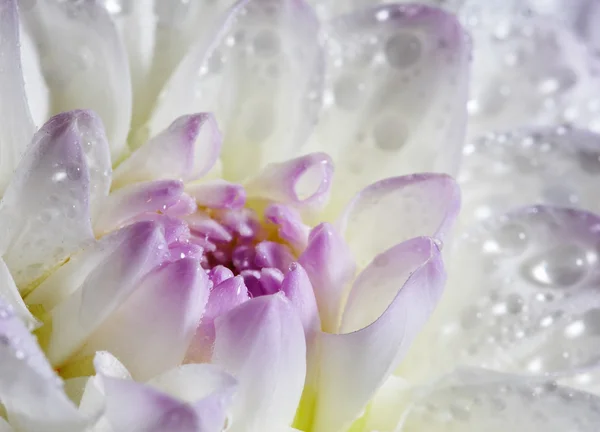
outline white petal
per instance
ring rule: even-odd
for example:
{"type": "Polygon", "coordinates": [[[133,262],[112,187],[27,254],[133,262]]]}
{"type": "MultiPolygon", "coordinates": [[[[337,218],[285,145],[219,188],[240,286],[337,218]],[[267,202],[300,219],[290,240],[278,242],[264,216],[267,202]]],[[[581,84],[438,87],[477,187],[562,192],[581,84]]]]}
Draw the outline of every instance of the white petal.
{"type": "Polygon", "coordinates": [[[291,424],[300,399],[305,379],[306,367],[306,348],[303,327],[291,304],[280,294],[253,298],[215,320],[216,337],[212,362],[223,367],[239,380],[240,385],[233,403],[231,426],[228,431],[260,432],[291,424]]]}
{"type": "Polygon", "coordinates": [[[23,290],[32,282],[46,273],[74,252],[93,239],[90,217],[90,197],[106,194],[108,187],[107,173],[93,164],[103,165],[101,159],[96,154],[106,155],[106,148],[94,148],[107,146],[94,114],[86,111],[74,111],[60,114],[52,118],[36,134],[4,196],[0,208],[0,218],[8,235],[3,239],[4,258],[19,288],[23,290]],[[94,139],[98,133],[100,139],[94,139]]]}
{"type": "Polygon", "coordinates": [[[359,266],[364,268],[376,255],[401,242],[417,236],[431,236],[441,241],[445,240],[458,214],[460,207],[460,191],[455,181],[449,176],[442,174],[418,174],[414,175],[386,179],[369,186],[360,192],[349,204],[340,217],[340,228],[359,266]]]}
{"type": "Polygon", "coordinates": [[[321,51],[318,38],[318,24],[313,13],[304,2],[288,0],[252,0],[239,3],[229,12],[221,29],[214,33],[214,40],[200,38],[174,73],[159,101],[148,127],[152,134],[165,127],[174,115],[191,112],[214,111],[219,124],[226,133],[222,155],[224,177],[231,181],[239,181],[258,171],[267,162],[286,159],[303,143],[310,131],[318,110],[318,100],[320,96],[321,51]]]}
{"type": "Polygon", "coordinates": [[[146,276],[135,291],[113,315],[87,340],[85,348],[77,355],[83,357],[99,350],[109,351],[124,364],[136,380],[145,381],[181,363],[198,325],[208,298],[208,278],[196,259],[186,258],[163,266],[146,276]]]}
{"type": "Polygon", "coordinates": [[[19,45],[19,24],[17,10],[17,0],[3,0],[0,4],[0,68],[2,72],[0,76],[0,118],[2,118],[2,125],[0,129],[0,192],[4,191],[9,181],[34,133],[34,127],[28,105],[25,89],[19,45]]]}
{"type": "Polygon", "coordinates": [[[345,312],[342,331],[352,331],[352,333],[339,334],[321,333],[319,342],[318,385],[316,392],[317,401],[315,408],[313,430],[319,432],[343,430],[357,418],[378,389],[392,373],[408,350],[411,343],[429,317],[441,295],[445,279],[440,253],[432,239],[416,238],[396,246],[380,256],[358,277],[351,294],[351,299],[345,312]],[[393,298],[386,308],[378,298],[389,299],[392,294],[393,298]],[[366,313],[356,303],[367,300],[366,313]]]}
{"type": "Polygon", "coordinates": [[[328,77],[324,112],[309,150],[325,151],[333,158],[336,168],[332,196],[334,208],[342,205],[354,194],[367,185],[382,178],[419,172],[442,172],[453,174],[457,172],[466,124],[466,108],[470,44],[462,28],[453,15],[428,6],[395,4],[362,10],[333,20],[326,30],[328,37],[328,77]]]}
{"type": "Polygon", "coordinates": [[[11,310],[0,304],[0,362],[2,366],[0,370],[0,401],[6,410],[11,423],[18,431],[29,432],[45,431],[50,432],[81,432],[84,426],[84,420],[78,413],[76,408],[69,400],[63,391],[60,380],[48,363],[35,339],[11,310]]]}
{"type": "Polygon", "coordinates": [[[0,417],[0,432],[14,432],[14,430],[4,419],[0,417]]]}
{"type": "Polygon", "coordinates": [[[31,313],[26,306],[4,261],[0,257],[0,300],[14,309],[15,314],[25,323],[27,328],[34,328],[39,324],[35,317],[31,313]]]}
{"type": "Polygon", "coordinates": [[[115,27],[108,13],[98,1],[72,2],[57,2],[50,0],[37,0],[35,6],[23,13],[24,17],[39,49],[42,60],[42,70],[49,86],[52,99],[51,111],[55,113],[71,109],[84,108],[92,109],[100,115],[106,127],[113,162],[118,161],[126,155],[126,143],[130,123],[132,100],[130,76],[126,53],[115,27]]]}

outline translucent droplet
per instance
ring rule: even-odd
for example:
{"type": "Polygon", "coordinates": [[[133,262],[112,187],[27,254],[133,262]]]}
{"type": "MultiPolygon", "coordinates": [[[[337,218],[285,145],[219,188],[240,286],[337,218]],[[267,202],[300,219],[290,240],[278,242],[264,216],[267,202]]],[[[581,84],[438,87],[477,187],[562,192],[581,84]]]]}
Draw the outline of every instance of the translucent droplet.
{"type": "Polygon", "coordinates": [[[390,114],[388,114],[379,119],[375,124],[373,128],[373,135],[376,146],[381,150],[390,151],[395,151],[401,148],[405,143],[408,137],[408,133],[402,121],[395,116],[390,114]]]}
{"type": "Polygon", "coordinates": [[[500,252],[506,252],[512,254],[519,254],[525,251],[528,243],[528,239],[525,227],[516,223],[507,223],[498,229],[494,237],[495,237],[500,252]]]}
{"type": "Polygon", "coordinates": [[[81,178],[82,174],[81,167],[77,165],[70,165],[66,167],[65,171],[68,178],[70,180],[75,181],[73,180],[78,180],[81,178]]]}
{"type": "Polygon", "coordinates": [[[254,51],[257,55],[266,57],[274,55],[278,53],[280,49],[280,42],[279,38],[277,34],[270,30],[265,29],[258,32],[255,36],[253,40],[253,47],[254,51]]]}
{"type": "Polygon", "coordinates": [[[336,105],[345,110],[353,110],[359,107],[362,100],[363,100],[365,89],[365,85],[352,75],[346,75],[338,79],[334,85],[334,96],[336,105]]]}
{"type": "Polygon", "coordinates": [[[419,59],[422,53],[422,45],[420,40],[416,36],[406,33],[397,33],[389,38],[385,44],[384,50],[387,61],[392,67],[400,69],[414,65],[419,59]]]}
{"type": "Polygon", "coordinates": [[[522,268],[522,273],[525,279],[537,285],[545,287],[569,287],[574,285],[581,281],[587,274],[587,260],[585,252],[578,245],[564,245],[556,248],[547,253],[535,257],[525,262],[522,268]]]}
{"type": "Polygon", "coordinates": [[[588,174],[596,175],[600,174],[600,153],[598,152],[588,151],[582,150],[578,152],[578,159],[580,167],[588,174]]]}

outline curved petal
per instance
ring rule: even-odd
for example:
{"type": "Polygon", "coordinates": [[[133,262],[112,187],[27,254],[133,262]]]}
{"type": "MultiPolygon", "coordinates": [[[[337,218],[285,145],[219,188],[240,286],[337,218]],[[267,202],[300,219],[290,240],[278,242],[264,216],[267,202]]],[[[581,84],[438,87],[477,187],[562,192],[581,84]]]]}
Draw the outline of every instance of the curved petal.
{"type": "Polygon", "coordinates": [[[441,295],[445,279],[440,253],[433,239],[421,237],[403,243],[381,254],[359,277],[352,289],[351,298],[355,300],[369,299],[371,309],[365,314],[352,299],[344,313],[343,331],[352,331],[352,333],[338,334],[321,333],[319,342],[318,385],[313,427],[314,431],[342,430],[350,425],[360,414],[376,391],[399,364],[416,335],[428,319],[441,295]],[[395,296],[380,316],[375,321],[371,320],[382,307],[377,297],[389,298],[395,287],[395,296]]]}
{"type": "Polygon", "coordinates": [[[118,188],[130,183],[161,179],[175,179],[186,181],[198,179],[211,169],[219,156],[222,138],[214,118],[211,114],[202,113],[182,116],[173,121],[168,128],[150,140],[138,149],[115,170],[113,182],[113,188],[118,188]]]}
{"type": "Polygon", "coordinates": [[[146,385],[129,380],[123,380],[107,377],[101,377],[106,397],[106,415],[115,432],[160,432],[164,431],[181,432],[220,432],[225,424],[227,409],[235,388],[235,380],[211,365],[185,365],[154,380],[160,383],[160,387],[167,387],[170,391],[183,389],[184,397],[178,398],[155,388],[156,384],[150,383],[146,385]],[[189,396],[193,400],[186,400],[189,396]]]}
{"type": "Polygon", "coordinates": [[[313,140],[312,147],[332,155],[336,168],[332,196],[332,208],[338,208],[345,204],[350,197],[368,184],[386,177],[422,172],[443,172],[455,174],[458,168],[465,130],[470,47],[467,36],[454,15],[429,6],[394,4],[359,11],[333,20],[326,30],[329,56],[329,72],[324,112],[313,140]]]}
{"type": "Polygon", "coordinates": [[[338,330],[342,301],[345,296],[347,286],[354,277],[356,268],[354,260],[344,240],[333,226],[325,223],[316,227],[311,231],[307,247],[298,260],[307,273],[313,288],[316,299],[323,331],[334,332],[338,330]]]}
{"type": "Polygon", "coordinates": [[[43,282],[26,300],[28,304],[41,304],[44,310],[50,314],[48,346],[46,352],[53,366],[61,366],[79,349],[84,342],[131,294],[139,285],[140,279],[167,258],[168,251],[162,226],[154,222],[138,222],[105,237],[95,245],[75,256],[43,282]]]}
{"type": "Polygon", "coordinates": [[[111,171],[102,169],[102,158],[95,156],[107,154],[102,148],[106,143],[104,139],[92,140],[93,136],[103,135],[97,120],[92,113],[85,111],[74,111],[60,114],[52,118],[36,133],[3,198],[0,208],[0,218],[8,235],[3,240],[4,258],[21,290],[93,239],[90,220],[90,197],[100,198],[106,191],[111,171]]]}
{"type": "Polygon", "coordinates": [[[600,204],[597,199],[597,192],[593,186],[600,176],[600,134],[577,128],[552,126],[546,127],[520,129],[514,131],[488,134],[471,141],[465,149],[462,169],[459,177],[463,198],[463,208],[461,212],[461,222],[466,223],[482,220],[494,215],[498,215],[519,207],[534,204],[546,204],[582,208],[600,213],[600,204]]]}
{"type": "Polygon", "coordinates": [[[299,254],[306,249],[310,230],[309,226],[305,225],[299,212],[292,207],[279,204],[271,204],[264,210],[264,219],[278,227],[277,231],[280,238],[290,245],[297,254],[299,254]]]}
{"type": "Polygon", "coordinates": [[[281,284],[281,290],[286,296],[295,308],[297,313],[301,320],[308,340],[312,338],[316,332],[321,329],[320,319],[315,296],[312,285],[306,272],[299,264],[293,263],[284,278],[281,284]]]}
{"type": "Polygon", "coordinates": [[[450,254],[448,288],[437,312],[413,346],[398,372],[407,379],[417,381],[430,376],[430,370],[451,371],[457,364],[538,376],[572,377],[575,384],[583,388],[594,389],[600,384],[598,369],[600,365],[600,300],[597,295],[600,268],[597,246],[600,241],[600,216],[581,211],[565,208],[534,206],[509,213],[474,227],[456,242],[450,254]]]}
{"type": "Polygon", "coordinates": [[[257,197],[300,208],[308,207],[318,209],[324,206],[328,202],[333,172],[333,166],[331,158],[326,153],[315,153],[278,163],[269,164],[254,178],[245,185],[250,197],[257,197]]]}
{"type": "Polygon", "coordinates": [[[550,381],[528,380],[509,376],[481,374],[476,380],[465,380],[460,377],[450,377],[429,389],[413,404],[398,429],[399,432],[407,432],[417,430],[425,430],[429,432],[477,432],[481,431],[498,432],[509,430],[516,432],[561,432],[569,430],[576,430],[580,432],[594,432],[600,421],[600,398],[568,388],[558,386],[550,381]]]}
{"type": "Polygon", "coordinates": [[[240,385],[233,403],[231,424],[228,430],[232,432],[241,431],[263,431],[291,424],[302,393],[306,372],[306,347],[304,333],[301,322],[290,303],[280,294],[254,298],[242,304],[215,321],[216,335],[212,363],[222,366],[239,380],[240,385]]]}
{"type": "Polygon", "coordinates": [[[11,425],[24,432],[37,432],[41,430],[52,432],[80,432],[85,426],[85,421],[78,413],[76,408],[67,397],[62,388],[62,383],[50,366],[34,338],[20,320],[6,305],[0,303],[0,361],[2,365],[0,369],[0,400],[8,415],[11,425]]]}
{"type": "Polygon", "coordinates": [[[208,277],[196,259],[186,258],[162,266],[145,277],[133,293],[123,304],[87,341],[84,349],[77,354],[78,359],[102,350],[109,351],[124,364],[136,380],[145,381],[181,363],[202,316],[208,297],[208,277]]]}
{"type": "Polygon", "coordinates": [[[3,120],[0,129],[0,192],[4,191],[9,181],[34,133],[34,127],[28,105],[22,68],[20,48],[19,23],[17,9],[17,0],[1,0],[0,5],[0,68],[2,72],[0,78],[0,116],[3,120]]]}
{"type": "Polygon", "coordinates": [[[130,124],[132,100],[131,84],[126,52],[110,17],[99,0],[80,2],[57,2],[50,0],[37,0],[34,6],[23,13],[28,29],[35,39],[42,61],[42,70],[50,89],[52,104],[51,110],[55,113],[78,108],[91,108],[100,115],[106,127],[113,163],[125,157],[127,151],[126,142],[130,124]]]}
{"type": "Polygon", "coordinates": [[[449,176],[442,174],[417,174],[408,176],[385,179],[366,188],[357,195],[343,212],[339,222],[341,231],[360,267],[367,265],[376,255],[401,242],[417,236],[431,236],[441,241],[445,240],[458,214],[460,207],[460,191],[455,181],[449,176]]]}
{"type": "Polygon", "coordinates": [[[111,231],[122,227],[128,223],[132,222],[135,218],[148,212],[153,213],[160,211],[164,211],[178,203],[183,193],[184,186],[181,181],[173,180],[160,180],[134,184],[124,187],[110,194],[103,204],[101,211],[94,224],[94,230],[97,235],[102,235],[111,231]]]}
{"type": "Polygon", "coordinates": [[[37,320],[31,313],[26,306],[4,261],[0,257],[0,300],[13,310],[16,315],[22,320],[28,329],[32,329],[38,326],[40,324],[37,320]]]}
{"type": "Polygon", "coordinates": [[[221,180],[217,180],[209,182],[189,185],[185,191],[194,198],[199,206],[204,207],[222,209],[237,209],[243,207],[246,202],[246,192],[243,186],[221,180]]]}
{"type": "Polygon", "coordinates": [[[207,305],[198,327],[186,355],[186,362],[193,363],[209,362],[212,356],[213,349],[215,338],[215,326],[214,322],[219,316],[228,312],[243,303],[249,300],[248,290],[241,275],[234,277],[232,273],[231,276],[217,284],[210,292],[207,305]]]}
{"type": "Polygon", "coordinates": [[[236,182],[247,178],[269,162],[286,159],[304,142],[310,131],[318,113],[321,88],[322,58],[318,35],[318,23],[310,7],[300,0],[243,0],[230,10],[222,23],[222,27],[209,38],[201,37],[180,64],[165,87],[149,123],[150,135],[164,127],[173,116],[188,112],[207,111],[215,112],[219,124],[226,133],[222,155],[224,178],[236,182]]]}

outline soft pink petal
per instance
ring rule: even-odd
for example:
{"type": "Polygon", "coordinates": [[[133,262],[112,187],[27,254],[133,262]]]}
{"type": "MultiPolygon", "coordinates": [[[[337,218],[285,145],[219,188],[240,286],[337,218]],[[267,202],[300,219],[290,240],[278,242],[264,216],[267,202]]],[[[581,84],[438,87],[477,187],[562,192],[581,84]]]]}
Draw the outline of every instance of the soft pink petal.
{"type": "Polygon", "coordinates": [[[1,0],[0,5],[0,67],[2,71],[0,78],[0,116],[3,120],[0,129],[0,192],[4,191],[9,181],[34,133],[34,127],[28,105],[22,68],[20,47],[19,22],[17,8],[17,0],[1,0]]]}
{"type": "Polygon", "coordinates": [[[251,197],[257,197],[280,203],[302,208],[307,207],[320,208],[328,201],[333,175],[333,164],[331,158],[324,153],[314,153],[284,162],[269,164],[254,178],[250,180],[246,186],[251,197]]]}
{"type": "Polygon", "coordinates": [[[286,245],[280,243],[268,241],[263,241],[256,245],[255,249],[256,255],[254,259],[255,264],[260,268],[264,267],[275,268],[284,273],[288,271],[290,266],[295,259],[294,255],[286,245]]]}
{"type": "Polygon", "coordinates": [[[231,277],[226,279],[221,282],[212,289],[204,313],[189,347],[186,357],[186,362],[209,362],[212,355],[213,347],[215,339],[215,326],[214,322],[216,318],[249,300],[248,291],[241,276],[233,277],[233,273],[231,277]]]}
{"type": "Polygon", "coordinates": [[[306,272],[300,264],[294,262],[285,276],[281,284],[281,290],[286,296],[295,308],[302,322],[308,340],[316,333],[321,329],[321,325],[315,296],[312,285],[306,272]]]}
{"type": "Polygon", "coordinates": [[[233,403],[232,422],[229,431],[266,430],[289,425],[293,420],[301,395],[306,373],[306,351],[305,338],[302,324],[293,307],[281,293],[252,299],[215,320],[216,337],[212,362],[222,366],[239,380],[240,385],[233,403]]]}
{"type": "Polygon", "coordinates": [[[173,121],[168,128],[157,135],[139,148],[115,170],[113,183],[116,189],[128,183],[168,178],[186,181],[194,180],[201,177],[211,169],[219,155],[221,143],[221,135],[213,115],[202,113],[182,116],[173,121]]]}
{"type": "Polygon", "coordinates": [[[32,8],[22,9],[23,17],[44,61],[40,65],[49,88],[52,101],[52,111],[56,113],[72,109],[85,108],[93,109],[102,119],[106,128],[113,163],[119,161],[126,155],[127,149],[126,141],[129,131],[132,101],[131,83],[126,53],[112,20],[100,1],[68,2],[56,2],[52,0],[37,0],[32,8]]]}
{"type": "Polygon", "coordinates": [[[295,208],[279,204],[271,204],[265,209],[264,218],[278,227],[278,234],[280,238],[288,243],[293,248],[296,253],[301,253],[307,246],[310,228],[304,224],[301,216],[295,208]]]}
{"type": "Polygon", "coordinates": [[[359,266],[364,267],[376,256],[394,245],[417,236],[432,236],[443,243],[457,216],[460,208],[460,189],[452,178],[443,174],[416,174],[414,175],[386,179],[369,186],[358,194],[350,203],[340,217],[340,228],[359,266]]]}
{"type": "Polygon", "coordinates": [[[332,194],[332,210],[337,210],[346,203],[351,196],[372,182],[388,177],[419,172],[445,172],[453,175],[458,170],[466,125],[466,107],[469,76],[470,44],[465,32],[454,15],[430,6],[414,4],[391,4],[361,9],[333,20],[326,29],[328,53],[328,77],[325,109],[310,149],[326,152],[332,156],[336,169],[332,194]]]}
{"type": "Polygon", "coordinates": [[[34,338],[20,320],[6,305],[0,303],[0,362],[2,366],[0,370],[0,400],[10,419],[11,425],[24,432],[37,432],[41,431],[56,432],[80,432],[84,427],[85,421],[63,391],[62,383],[50,366],[34,338]]]}
{"type": "Polygon", "coordinates": [[[250,0],[238,2],[222,19],[211,18],[208,27],[214,30],[209,34],[202,33],[168,81],[149,123],[149,129],[153,134],[166,126],[173,116],[191,112],[214,111],[220,126],[225,132],[222,159],[225,179],[236,182],[258,172],[266,163],[286,159],[305,141],[312,128],[320,107],[322,71],[323,66],[318,23],[313,11],[304,1],[290,0],[250,0]]]}
{"type": "Polygon", "coordinates": [[[84,140],[87,134],[92,133],[91,129],[99,126],[92,114],[86,111],[74,111],[61,114],[52,118],[36,133],[3,198],[0,208],[0,219],[6,236],[2,238],[4,258],[21,290],[93,239],[90,220],[90,197],[93,186],[86,157],[87,144],[84,140]]]}
{"type": "Polygon", "coordinates": [[[428,319],[441,295],[445,279],[440,252],[433,239],[422,237],[407,241],[379,255],[367,269],[359,276],[352,289],[350,302],[345,311],[342,331],[352,332],[343,334],[320,333],[318,381],[318,396],[315,414],[314,431],[344,430],[358,417],[376,391],[399,364],[417,334],[428,319]],[[363,311],[356,302],[369,300],[363,311]],[[380,298],[392,300],[387,306],[382,304],[380,298]]]}
{"type": "Polygon", "coordinates": [[[104,201],[102,208],[94,224],[94,231],[99,235],[112,231],[132,222],[135,218],[147,212],[163,212],[178,203],[183,193],[184,186],[180,181],[174,180],[160,180],[134,184],[126,186],[110,194],[108,198],[104,201]]]}
{"type": "Polygon", "coordinates": [[[147,275],[139,284],[135,291],[123,304],[87,341],[85,347],[77,356],[85,356],[96,351],[106,350],[115,355],[127,368],[136,380],[144,381],[181,363],[202,316],[208,299],[209,283],[206,273],[200,266],[197,259],[185,258],[165,265],[147,275]]]}
{"type": "Polygon", "coordinates": [[[198,205],[204,207],[223,209],[235,209],[243,207],[246,201],[246,192],[243,186],[236,184],[220,180],[199,184],[194,184],[187,187],[186,192],[195,198],[198,205]]]}
{"type": "Polygon", "coordinates": [[[129,380],[124,380],[108,377],[101,377],[106,397],[106,415],[115,432],[161,432],[165,431],[180,432],[221,432],[225,423],[226,414],[235,386],[235,380],[210,365],[186,365],[157,378],[160,385],[150,383],[146,385],[129,380]],[[182,388],[190,394],[172,394],[182,388]],[[166,391],[157,387],[171,387],[166,391]]]}
{"type": "Polygon", "coordinates": [[[27,299],[27,304],[41,304],[52,317],[52,330],[47,349],[47,354],[52,364],[58,366],[64,364],[101,325],[131,294],[139,285],[141,279],[169,255],[162,226],[154,222],[139,222],[106,236],[97,243],[74,257],[43,282],[27,299]]]}
{"type": "Polygon", "coordinates": [[[334,227],[325,223],[314,228],[310,235],[308,245],[298,260],[307,273],[315,293],[322,327],[324,331],[331,332],[337,331],[341,312],[340,308],[348,285],[354,277],[355,271],[355,262],[344,240],[334,227]]]}

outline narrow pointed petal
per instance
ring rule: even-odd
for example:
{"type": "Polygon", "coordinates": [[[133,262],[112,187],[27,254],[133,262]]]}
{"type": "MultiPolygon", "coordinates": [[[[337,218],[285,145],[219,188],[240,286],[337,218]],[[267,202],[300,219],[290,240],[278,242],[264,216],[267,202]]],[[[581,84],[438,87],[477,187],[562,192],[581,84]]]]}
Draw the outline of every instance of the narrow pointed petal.
{"type": "Polygon", "coordinates": [[[0,5],[0,68],[3,72],[0,76],[0,116],[3,120],[0,129],[0,193],[4,191],[9,181],[34,133],[34,127],[29,109],[23,75],[20,48],[19,22],[17,10],[17,0],[1,0],[0,5]]]}
{"type": "Polygon", "coordinates": [[[189,112],[208,111],[215,112],[219,125],[226,131],[222,155],[224,179],[237,182],[255,174],[267,163],[288,158],[304,142],[311,130],[319,110],[321,90],[322,58],[317,19],[309,6],[302,1],[288,0],[250,0],[237,3],[228,13],[214,39],[201,37],[192,48],[171,77],[164,90],[149,123],[151,135],[164,128],[173,116],[189,112]]]}
{"type": "Polygon", "coordinates": [[[61,114],[50,119],[35,136],[4,196],[0,208],[0,216],[6,235],[1,246],[6,263],[21,290],[93,239],[90,218],[90,198],[100,198],[107,190],[110,171],[106,174],[101,155],[106,155],[107,149],[97,148],[107,145],[104,139],[92,140],[92,135],[102,134],[96,118],[88,111],[74,111],[61,114]]]}
{"type": "Polygon", "coordinates": [[[127,153],[126,142],[130,124],[132,100],[131,82],[126,52],[108,13],[99,1],[71,2],[57,2],[50,0],[38,0],[33,7],[23,11],[23,16],[44,60],[42,70],[50,89],[52,104],[51,110],[55,113],[85,107],[97,112],[105,124],[113,162],[120,161],[127,153]]]}
{"type": "Polygon", "coordinates": [[[154,222],[139,222],[106,236],[96,244],[74,257],[43,282],[27,299],[27,304],[40,304],[51,316],[51,329],[47,349],[47,355],[53,365],[57,366],[61,365],[80,348],[83,343],[131,294],[139,285],[140,280],[167,257],[168,251],[162,226],[154,222]]]}
{"type": "Polygon", "coordinates": [[[407,241],[383,253],[357,278],[350,295],[351,299],[345,311],[342,330],[350,333],[339,334],[321,333],[319,348],[319,380],[314,431],[344,430],[358,417],[376,391],[399,364],[416,335],[429,317],[441,295],[445,279],[440,253],[433,239],[421,237],[407,241]],[[364,311],[359,307],[358,302],[368,300],[364,311]],[[391,303],[384,305],[380,299],[391,299],[391,303]]]}
{"type": "Polygon", "coordinates": [[[293,307],[280,293],[274,295],[258,297],[244,303],[215,321],[216,337],[212,362],[223,367],[240,381],[240,385],[233,403],[231,424],[228,430],[232,432],[243,431],[263,431],[291,424],[302,393],[306,371],[306,351],[305,338],[302,324],[293,307]]]}
{"type": "Polygon", "coordinates": [[[422,430],[430,432],[478,432],[482,431],[497,432],[510,430],[516,432],[561,432],[574,429],[580,432],[595,432],[600,421],[600,398],[566,387],[561,387],[550,381],[530,380],[521,377],[497,375],[486,376],[487,372],[481,372],[475,381],[461,379],[460,375],[448,378],[437,385],[423,391],[423,395],[411,405],[398,429],[399,432],[422,430]],[[434,407],[435,413],[427,412],[427,407],[434,407]],[[437,413],[445,413],[441,417],[437,413]]]}
{"type": "Polygon", "coordinates": [[[194,198],[199,206],[220,209],[237,209],[243,207],[246,201],[246,192],[243,186],[237,184],[219,180],[209,182],[200,184],[192,184],[186,188],[186,192],[194,198]]]}
{"type": "Polygon", "coordinates": [[[249,181],[246,187],[250,196],[261,198],[300,208],[307,207],[318,209],[324,206],[328,200],[333,174],[333,165],[330,157],[323,153],[314,153],[284,162],[269,164],[254,178],[249,181]]]}
{"type": "Polygon", "coordinates": [[[104,325],[87,340],[85,347],[77,356],[84,357],[100,350],[106,350],[115,355],[127,368],[136,380],[145,381],[181,363],[202,316],[208,297],[208,277],[196,259],[186,258],[166,265],[152,272],[143,279],[135,291],[104,325]]]}
{"type": "Polygon", "coordinates": [[[115,432],[159,432],[168,430],[174,432],[220,432],[225,424],[226,414],[235,386],[235,379],[211,365],[186,365],[158,377],[147,385],[128,380],[123,380],[102,376],[107,406],[106,415],[115,432]]]}
{"type": "Polygon", "coordinates": [[[169,127],[143,145],[138,149],[115,170],[113,184],[113,188],[119,188],[126,184],[143,181],[162,179],[175,179],[186,181],[198,179],[211,169],[219,156],[222,138],[214,118],[211,114],[194,114],[180,117],[171,123],[169,127]]]}
{"type": "Polygon", "coordinates": [[[367,185],[383,178],[417,172],[445,172],[453,175],[457,172],[466,126],[466,110],[470,45],[467,36],[454,15],[429,6],[394,4],[360,10],[334,20],[326,30],[329,50],[328,69],[332,71],[327,83],[329,99],[310,148],[326,152],[331,155],[336,166],[336,174],[332,191],[332,206],[338,208],[346,203],[349,198],[367,185]]]}
{"type": "Polygon", "coordinates": [[[67,397],[62,388],[59,378],[51,368],[34,338],[16,315],[5,304],[0,304],[0,361],[2,365],[0,369],[0,400],[10,419],[12,425],[20,431],[27,432],[37,432],[42,430],[50,432],[80,432],[84,427],[84,420],[78,413],[76,408],[67,397]]]}
{"type": "Polygon", "coordinates": [[[341,230],[360,267],[364,267],[376,256],[394,245],[417,236],[428,236],[444,241],[458,214],[460,207],[460,189],[452,178],[443,174],[417,174],[408,176],[385,179],[366,188],[353,199],[340,217],[341,230]]]}
{"type": "Polygon", "coordinates": [[[132,222],[137,217],[145,213],[154,213],[159,211],[163,212],[178,203],[183,193],[184,186],[180,181],[174,180],[159,180],[129,185],[118,190],[110,194],[103,204],[101,211],[94,224],[94,230],[97,235],[101,235],[122,227],[127,224],[132,222]]]}
{"type": "Polygon", "coordinates": [[[281,290],[286,296],[295,308],[297,313],[301,320],[304,328],[307,339],[311,339],[317,331],[321,330],[321,325],[315,296],[311,282],[306,272],[301,265],[294,263],[285,276],[281,284],[281,290]]]}
{"type": "Polygon", "coordinates": [[[14,312],[24,323],[26,327],[31,329],[37,327],[39,323],[35,317],[31,313],[25,304],[11,275],[9,270],[4,261],[0,257],[0,299],[7,304],[5,305],[11,308],[14,312]]]}
{"type": "Polygon", "coordinates": [[[308,245],[298,261],[307,272],[315,294],[323,331],[330,332],[336,332],[338,328],[341,310],[340,309],[348,285],[354,277],[356,268],[354,260],[344,240],[334,227],[325,223],[314,228],[310,235],[308,245]]]}
{"type": "Polygon", "coordinates": [[[232,276],[224,280],[217,285],[211,290],[205,310],[186,355],[186,362],[193,363],[209,362],[212,356],[213,349],[215,338],[215,319],[221,315],[227,313],[241,304],[249,300],[248,290],[242,277],[230,275],[232,276]]]}

